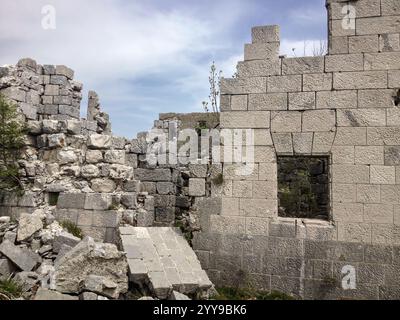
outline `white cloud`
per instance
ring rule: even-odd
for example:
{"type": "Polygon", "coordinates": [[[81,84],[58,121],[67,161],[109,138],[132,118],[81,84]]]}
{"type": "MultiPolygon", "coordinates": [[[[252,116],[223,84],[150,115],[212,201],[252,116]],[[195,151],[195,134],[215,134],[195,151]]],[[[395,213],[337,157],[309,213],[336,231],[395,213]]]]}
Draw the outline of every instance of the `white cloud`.
{"type": "MultiPolygon", "coordinates": [[[[195,99],[200,98],[202,88],[207,88],[208,61],[198,61],[198,56],[211,56],[225,46],[220,37],[243,11],[236,1],[229,14],[222,17],[216,14],[220,9],[210,11],[208,19],[204,19],[196,12],[188,9],[184,10],[172,9],[159,10],[150,7],[146,1],[88,0],[83,1],[79,0],[2,0],[0,14],[0,64],[11,64],[23,57],[31,57],[44,64],[65,64],[75,70],[75,78],[84,83],[84,89],[95,89],[108,102],[115,101],[150,102],[150,106],[163,97],[144,97],[140,91],[132,86],[133,81],[145,77],[150,78],[160,76],[168,83],[176,85],[176,92],[194,92],[195,99]],[[56,10],[57,30],[45,30],[41,28],[42,10],[43,5],[53,5],[56,10]]],[[[142,105],[128,107],[112,105],[111,116],[121,116],[121,112],[143,108],[142,105]]]]}

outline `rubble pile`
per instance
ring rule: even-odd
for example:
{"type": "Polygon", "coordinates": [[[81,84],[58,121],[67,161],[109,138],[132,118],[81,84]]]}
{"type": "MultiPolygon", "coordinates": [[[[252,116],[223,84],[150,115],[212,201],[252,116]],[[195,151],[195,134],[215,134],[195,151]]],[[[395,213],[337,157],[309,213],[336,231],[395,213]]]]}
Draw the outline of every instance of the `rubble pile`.
{"type": "Polygon", "coordinates": [[[0,300],[82,300],[139,299],[143,300],[162,299],[178,300],[189,299],[187,295],[198,298],[207,298],[212,285],[193,252],[183,237],[171,228],[135,228],[131,226],[120,227],[124,251],[120,251],[116,244],[96,242],[92,237],[79,238],[67,231],[51,214],[43,209],[37,209],[31,214],[21,214],[19,220],[15,221],[8,217],[0,217],[0,300]],[[18,289],[18,294],[2,289],[2,283],[9,283],[18,289]],[[176,271],[177,280],[173,281],[160,277],[166,273],[170,277],[170,271],[176,271]],[[153,234],[151,239],[149,233],[153,234]],[[157,238],[160,242],[156,243],[157,238]]]}

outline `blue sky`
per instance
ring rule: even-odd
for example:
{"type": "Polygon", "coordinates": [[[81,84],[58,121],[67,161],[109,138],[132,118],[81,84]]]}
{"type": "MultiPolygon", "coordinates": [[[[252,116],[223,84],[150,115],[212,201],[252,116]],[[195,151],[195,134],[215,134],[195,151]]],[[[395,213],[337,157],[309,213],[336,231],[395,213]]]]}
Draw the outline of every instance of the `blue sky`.
{"type": "Polygon", "coordinates": [[[314,47],[327,37],[325,0],[201,0],[84,0],[0,0],[0,64],[15,64],[21,57],[32,57],[42,64],[64,64],[75,70],[75,78],[84,84],[84,99],[82,103],[82,115],[85,115],[87,90],[93,89],[99,93],[103,110],[110,114],[115,134],[133,138],[137,132],[149,130],[161,112],[202,112],[202,101],[208,97],[208,72],[211,62],[215,61],[225,77],[230,77],[235,71],[236,63],[242,59],[244,43],[250,42],[251,27],[258,25],[280,24],[281,28],[281,53],[293,56],[292,48],[296,48],[295,56],[304,55],[304,43],[306,43],[306,54],[310,54],[314,47]],[[56,30],[45,30],[41,28],[42,6],[52,4],[56,10],[56,30]]]}

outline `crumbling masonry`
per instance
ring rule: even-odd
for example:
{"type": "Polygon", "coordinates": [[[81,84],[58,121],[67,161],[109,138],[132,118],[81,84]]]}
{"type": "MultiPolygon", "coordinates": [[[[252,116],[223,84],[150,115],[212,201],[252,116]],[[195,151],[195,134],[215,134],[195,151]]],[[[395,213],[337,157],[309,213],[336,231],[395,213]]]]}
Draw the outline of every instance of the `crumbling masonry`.
{"type": "Polygon", "coordinates": [[[90,92],[87,120],[78,119],[82,85],[72,80],[74,72],[63,66],[40,66],[30,59],[23,59],[17,65],[0,69],[0,91],[18,104],[30,128],[21,168],[21,173],[28,190],[21,198],[4,193],[0,214],[18,218],[19,214],[32,212],[39,206],[48,206],[58,220],[71,220],[79,225],[85,233],[108,242],[117,242],[117,227],[122,223],[143,227],[179,224],[184,230],[208,275],[216,286],[249,286],[264,290],[277,290],[306,299],[362,298],[367,299],[400,299],[400,109],[398,93],[400,86],[400,2],[396,0],[362,0],[352,1],[328,0],[329,55],[314,57],[288,58],[279,56],[279,30],[278,26],[256,27],[252,29],[252,43],[245,45],[244,62],[239,62],[237,79],[223,79],[221,86],[221,112],[219,121],[211,115],[161,115],[155,126],[175,138],[180,128],[202,126],[213,128],[219,123],[222,129],[253,129],[255,136],[254,170],[249,176],[238,175],[235,169],[242,166],[223,163],[193,164],[188,166],[150,164],[144,160],[146,152],[156,144],[146,133],[139,134],[137,139],[131,140],[112,136],[108,116],[101,112],[97,94],[90,92]],[[329,157],[329,213],[326,219],[285,218],[279,214],[277,157],[329,157]],[[356,270],[355,289],[345,290],[342,285],[343,270],[356,270]],[[354,28],[343,28],[344,6],[350,5],[355,8],[354,28]]]}

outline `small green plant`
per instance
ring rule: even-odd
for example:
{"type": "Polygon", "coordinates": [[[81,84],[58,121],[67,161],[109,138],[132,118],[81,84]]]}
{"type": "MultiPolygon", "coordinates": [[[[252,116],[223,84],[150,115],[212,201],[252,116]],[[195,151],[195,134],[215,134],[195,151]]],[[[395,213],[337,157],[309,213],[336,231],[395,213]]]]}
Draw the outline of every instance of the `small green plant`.
{"type": "Polygon", "coordinates": [[[23,288],[20,283],[17,282],[10,278],[5,280],[0,280],[0,300],[11,300],[16,299],[21,297],[23,293],[23,288]]]}
{"type": "Polygon", "coordinates": [[[212,180],[213,184],[217,186],[221,186],[222,185],[224,181],[223,174],[219,173],[221,174],[219,174],[214,178],[212,180]]]}
{"type": "Polygon", "coordinates": [[[74,223],[70,221],[66,220],[60,223],[60,225],[70,233],[76,237],[80,238],[81,240],[83,237],[83,233],[81,229],[74,223]]]}
{"type": "Polygon", "coordinates": [[[0,189],[16,191],[24,189],[19,178],[19,170],[18,161],[21,155],[21,150],[24,145],[24,137],[26,132],[26,128],[25,124],[18,120],[18,116],[17,107],[13,104],[7,101],[5,97],[0,94],[0,189]]]}

